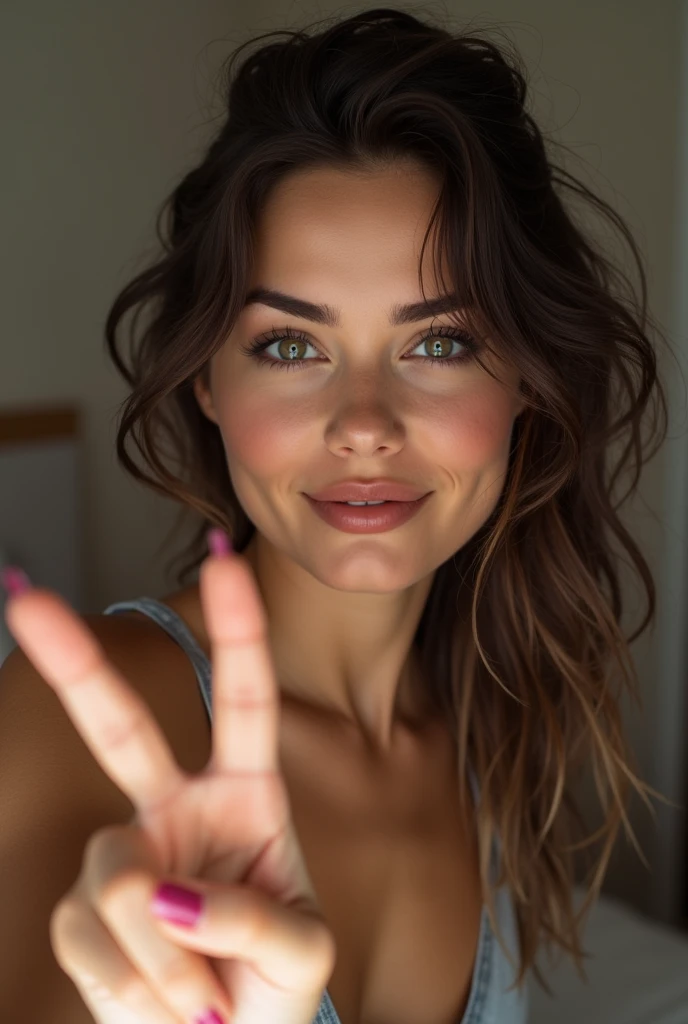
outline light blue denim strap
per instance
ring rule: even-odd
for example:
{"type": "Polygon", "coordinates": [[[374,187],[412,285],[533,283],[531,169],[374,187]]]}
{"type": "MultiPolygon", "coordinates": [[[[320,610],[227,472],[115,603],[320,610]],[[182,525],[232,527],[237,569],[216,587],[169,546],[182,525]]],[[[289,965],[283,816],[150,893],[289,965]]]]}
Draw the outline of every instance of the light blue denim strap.
{"type": "Polygon", "coordinates": [[[207,657],[180,616],[165,604],[151,597],[143,596],[136,599],[114,603],[107,607],[102,614],[115,614],[120,611],[140,611],[147,615],[160,625],[182,648],[187,654],[195,669],[210,722],[212,722],[211,689],[210,681],[211,669],[207,657]]]}
{"type": "Polygon", "coordinates": [[[316,1016],[313,1020],[312,1024],[341,1024],[328,992],[325,990],[316,1016]]]}
{"type": "Polygon", "coordinates": [[[480,936],[478,941],[477,954],[468,1004],[459,1024],[485,1024],[484,1011],[492,976],[493,962],[493,937],[488,918],[486,907],[483,907],[481,918],[480,936]]]}

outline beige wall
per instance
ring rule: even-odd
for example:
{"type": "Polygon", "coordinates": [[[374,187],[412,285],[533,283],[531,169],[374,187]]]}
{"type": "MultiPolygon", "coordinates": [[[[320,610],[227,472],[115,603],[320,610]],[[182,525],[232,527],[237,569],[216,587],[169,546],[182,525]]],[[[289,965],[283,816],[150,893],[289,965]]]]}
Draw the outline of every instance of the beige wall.
{"type": "MultiPolygon", "coordinates": [[[[0,46],[5,159],[0,162],[0,193],[3,197],[1,407],[74,400],[84,412],[85,610],[99,610],[112,601],[143,594],[157,596],[174,587],[155,551],[177,508],[131,482],[115,464],[115,411],[126,390],[104,353],[102,329],[106,308],[152,241],[155,209],[212,130],[211,118],[218,108],[213,91],[213,74],[226,53],[250,33],[303,23],[322,15],[355,13],[360,7],[260,2],[247,6],[218,0],[105,4],[68,0],[61,3],[5,1],[0,46]]],[[[573,147],[577,160],[569,167],[614,204],[630,224],[647,259],[652,312],[669,328],[673,314],[680,141],[678,122],[683,10],[679,0],[555,3],[550,0],[495,0],[491,3],[420,4],[413,12],[442,15],[443,9],[474,21],[477,28],[503,24],[527,61],[531,73],[533,109],[542,127],[573,147]]],[[[666,522],[665,498],[668,475],[679,478],[680,447],[655,460],[644,476],[641,501],[627,518],[659,578],[666,553],[664,532],[642,503],[666,522]]],[[[629,726],[642,771],[652,782],[660,706],[660,634],[635,645],[646,705],[643,715],[629,713],[629,726]]],[[[630,847],[623,851],[607,888],[645,907],[652,899],[647,873],[630,847]]],[[[653,857],[651,822],[645,812],[634,819],[647,854],[653,857]]]]}

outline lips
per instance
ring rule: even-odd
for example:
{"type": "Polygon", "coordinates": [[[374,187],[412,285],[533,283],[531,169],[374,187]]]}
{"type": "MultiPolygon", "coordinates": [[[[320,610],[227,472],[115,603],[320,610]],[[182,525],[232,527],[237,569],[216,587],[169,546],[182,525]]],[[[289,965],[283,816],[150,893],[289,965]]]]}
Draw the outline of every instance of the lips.
{"type": "Polygon", "coordinates": [[[385,533],[402,526],[418,514],[430,498],[432,491],[416,501],[397,501],[391,500],[380,505],[366,506],[350,506],[343,502],[335,501],[320,501],[304,494],[304,496],[318,516],[331,526],[341,531],[354,534],[372,534],[385,533]]]}

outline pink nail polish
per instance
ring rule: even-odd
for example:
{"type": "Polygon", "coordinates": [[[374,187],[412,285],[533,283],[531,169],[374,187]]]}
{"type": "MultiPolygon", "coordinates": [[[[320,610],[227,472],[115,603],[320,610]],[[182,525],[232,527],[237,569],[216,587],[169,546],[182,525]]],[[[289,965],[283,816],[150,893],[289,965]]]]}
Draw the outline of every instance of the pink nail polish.
{"type": "Polygon", "coordinates": [[[27,574],[21,568],[12,566],[5,566],[0,571],[0,582],[10,597],[15,597],[31,589],[32,585],[27,574]]]}
{"type": "Polygon", "coordinates": [[[194,1018],[193,1024],[225,1024],[224,1019],[213,1009],[209,1009],[199,1017],[194,1018]]]}
{"type": "Polygon", "coordinates": [[[172,883],[163,883],[157,888],[150,905],[151,913],[178,926],[194,928],[198,923],[203,909],[203,899],[202,895],[172,883]]]}
{"type": "Polygon", "coordinates": [[[219,528],[211,528],[207,533],[207,541],[209,549],[214,556],[225,556],[233,551],[231,541],[227,533],[219,528]]]}

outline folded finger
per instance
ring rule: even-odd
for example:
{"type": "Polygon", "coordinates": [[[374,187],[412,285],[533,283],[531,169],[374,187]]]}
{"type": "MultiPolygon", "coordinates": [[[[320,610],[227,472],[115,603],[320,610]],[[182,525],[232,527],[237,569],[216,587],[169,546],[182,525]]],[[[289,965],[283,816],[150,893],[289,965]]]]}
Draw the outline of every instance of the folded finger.
{"type": "Polygon", "coordinates": [[[159,881],[153,872],[147,869],[146,841],[143,833],[138,834],[129,826],[111,826],[94,834],[87,847],[80,884],[84,895],[136,972],[156,995],[161,1004],[185,1022],[212,1022],[211,1009],[217,1014],[214,1024],[231,1020],[233,1009],[230,997],[224,990],[205,956],[179,945],[159,928],[149,908],[159,881]]]}
{"type": "Polygon", "coordinates": [[[69,897],[59,903],[51,917],[50,928],[51,944],[58,964],[71,979],[83,1001],[99,1024],[173,1024],[179,1024],[179,1017],[167,1009],[124,954],[92,907],[84,901],[69,897]]]}
{"type": "Polygon", "coordinates": [[[335,954],[334,941],[322,916],[306,898],[287,907],[253,886],[220,884],[197,880],[175,879],[170,877],[165,883],[173,898],[172,908],[165,908],[166,917],[160,917],[159,925],[190,948],[223,960],[240,959],[254,964],[263,978],[286,991],[316,990],[323,986],[332,969],[335,954]]]}

